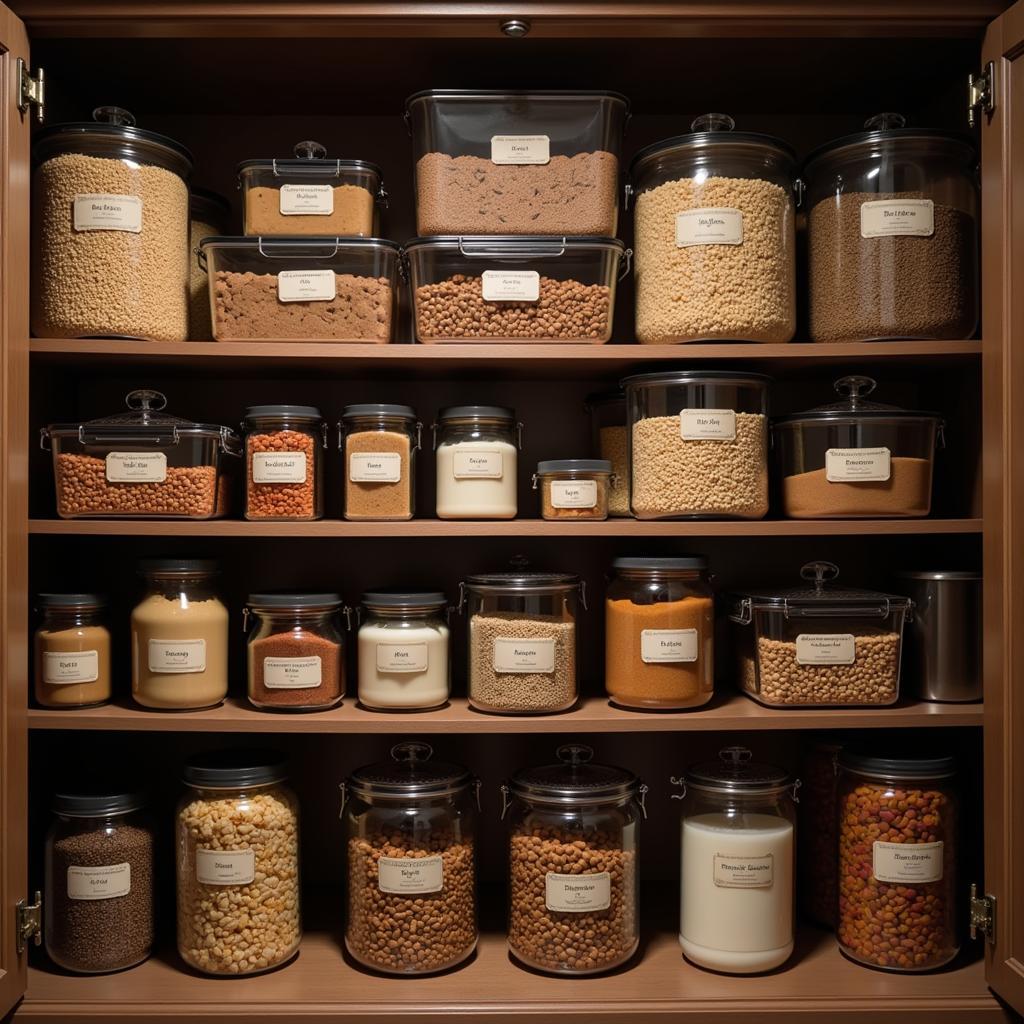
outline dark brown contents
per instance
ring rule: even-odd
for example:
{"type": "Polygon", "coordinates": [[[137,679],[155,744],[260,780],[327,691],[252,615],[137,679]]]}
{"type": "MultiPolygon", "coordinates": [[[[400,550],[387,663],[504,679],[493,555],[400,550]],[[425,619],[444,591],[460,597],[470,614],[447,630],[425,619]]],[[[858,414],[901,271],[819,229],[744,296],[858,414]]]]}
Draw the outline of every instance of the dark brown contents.
{"type": "Polygon", "coordinates": [[[267,636],[250,642],[248,655],[249,665],[249,698],[261,706],[302,708],[325,707],[336,703],[344,694],[344,673],[340,644],[309,631],[296,629],[267,636]],[[314,688],[268,687],[265,680],[264,658],[307,658],[320,657],[321,684],[314,688]]]}
{"type": "Polygon", "coordinates": [[[287,430],[269,432],[249,435],[246,440],[247,486],[246,517],[250,519],[312,519],[316,517],[317,463],[317,447],[313,437],[303,432],[287,430]],[[303,483],[256,483],[253,474],[253,456],[258,453],[301,453],[305,455],[306,475],[303,483]]]}

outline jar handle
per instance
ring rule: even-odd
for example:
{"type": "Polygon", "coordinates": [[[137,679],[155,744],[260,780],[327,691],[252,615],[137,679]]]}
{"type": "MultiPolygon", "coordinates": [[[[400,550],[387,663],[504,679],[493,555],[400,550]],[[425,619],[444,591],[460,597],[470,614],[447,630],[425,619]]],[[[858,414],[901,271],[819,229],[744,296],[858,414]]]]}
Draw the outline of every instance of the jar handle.
{"type": "Polygon", "coordinates": [[[392,759],[402,762],[428,761],[433,755],[433,749],[430,744],[418,741],[404,741],[393,746],[390,752],[392,759]]]}
{"type": "Polygon", "coordinates": [[[343,781],[339,783],[339,789],[341,793],[341,805],[339,811],[339,820],[342,820],[344,815],[344,810],[348,800],[347,783],[343,781]]]}
{"type": "Polygon", "coordinates": [[[685,798],[687,792],[687,788],[685,778],[681,776],[670,776],[670,783],[673,785],[681,788],[681,793],[675,794],[671,794],[671,799],[676,800],[681,800],[685,798]]]}
{"type": "Polygon", "coordinates": [[[648,815],[646,805],[646,797],[649,791],[649,787],[646,783],[641,783],[638,792],[639,799],[638,800],[644,821],[648,819],[648,815]]]}
{"type": "Polygon", "coordinates": [[[559,760],[571,765],[578,765],[588,763],[592,758],[594,753],[593,748],[585,744],[573,744],[565,744],[557,748],[556,755],[559,760]]]}
{"type": "Polygon", "coordinates": [[[510,792],[510,788],[507,783],[502,783],[500,787],[500,791],[502,795],[502,807],[499,820],[504,820],[511,805],[510,792]]]}
{"type": "Polygon", "coordinates": [[[421,422],[417,421],[415,425],[416,427],[416,436],[415,451],[422,451],[422,432],[423,426],[421,422]]]}
{"type": "Polygon", "coordinates": [[[797,792],[802,785],[802,781],[799,779],[795,779],[791,788],[791,792],[792,800],[796,803],[800,802],[797,792]]]}

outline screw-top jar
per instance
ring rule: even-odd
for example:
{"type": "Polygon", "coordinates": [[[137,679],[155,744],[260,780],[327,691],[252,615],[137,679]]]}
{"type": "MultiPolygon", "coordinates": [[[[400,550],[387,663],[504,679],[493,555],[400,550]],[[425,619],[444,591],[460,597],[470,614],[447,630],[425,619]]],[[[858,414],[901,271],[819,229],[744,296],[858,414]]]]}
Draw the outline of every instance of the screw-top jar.
{"type": "Polygon", "coordinates": [[[590,413],[592,428],[592,450],[598,457],[611,463],[614,482],[609,491],[608,506],[609,516],[630,516],[629,491],[628,436],[625,393],[620,389],[587,396],[585,409],[590,413]]]}
{"type": "Polygon", "coordinates": [[[432,748],[425,743],[402,742],[391,749],[391,761],[361,767],[341,787],[349,796],[343,810],[348,866],[348,916],[345,934],[346,949],[362,965],[391,974],[426,974],[448,969],[468,959],[477,944],[475,857],[478,784],[462,766],[432,760],[432,748]]]}
{"type": "Polygon", "coordinates": [[[421,426],[412,407],[404,405],[367,403],[345,407],[339,427],[339,439],[345,483],[345,518],[349,520],[409,520],[415,514],[415,456],[421,445],[421,426]]]}
{"type": "Polygon", "coordinates": [[[621,768],[592,763],[593,749],[578,743],[558,748],[558,763],[523,769],[501,788],[505,799],[502,816],[509,821],[509,950],[522,964],[547,973],[585,975],[610,970],[628,961],[638,948],[638,828],[647,789],[633,773],[621,768]]]}
{"type": "Polygon", "coordinates": [[[35,699],[42,707],[81,707],[102,704],[111,698],[111,639],[105,621],[106,599],[94,594],[39,594],[36,601],[42,617],[34,636],[35,699]]]}
{"type": "Polygon", "coordinates": [[[533,480],[533,487],[540,490],[542,518],[546,520],[605,520],[608,516],[609,494],[618,481],[613,475],[611,462],[601,459],[561,459],[539,461],[533,480]]]}
{"type": "Polygon", "coordinates": [[[317,520],[323,516],[322,452],[327,446],[326,426],[317,407],[288,405],[261,405],[248,407],[244,421],[246,469],[246,494],[245,517],[250,520],[317,520]]]}

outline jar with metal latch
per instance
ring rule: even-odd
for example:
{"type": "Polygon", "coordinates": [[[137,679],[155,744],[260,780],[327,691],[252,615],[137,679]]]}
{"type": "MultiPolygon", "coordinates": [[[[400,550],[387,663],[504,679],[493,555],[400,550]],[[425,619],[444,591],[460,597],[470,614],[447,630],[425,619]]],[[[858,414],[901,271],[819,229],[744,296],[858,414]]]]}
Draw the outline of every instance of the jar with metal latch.
{"type": "Polygon", "coordinates": [[[413,408],[407,405],[366,403],[346,406],[339,424],[339,441],[344,479],[344,517],[348,520],[378,520],[397,521],[411,519],[415,513],[415,472],[416,454],[422,447],[422,427],[413,408]]]}

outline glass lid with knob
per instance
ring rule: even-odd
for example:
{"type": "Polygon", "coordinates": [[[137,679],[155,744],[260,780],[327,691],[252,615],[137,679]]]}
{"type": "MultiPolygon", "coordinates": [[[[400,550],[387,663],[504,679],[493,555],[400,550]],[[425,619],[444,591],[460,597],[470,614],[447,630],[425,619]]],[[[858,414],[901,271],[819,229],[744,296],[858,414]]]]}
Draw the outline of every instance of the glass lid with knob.
{"type": "Polygon", "coordinates": [[[432,798],[459,793],[474,783],[467,769],[461,766],[433,759],[433,749],[428,743],[408,741],[397,744],[391,748],[391,760],[364,766],[353,772],[347,783],[347,789],[354,796],[361,798],[432,798]]]}
{"type": "Polygon", "coordinates": [[[720,750],[718,760],[702,762],[690,767],[681,779],[672,779],[675,784],[683,783],[689,788],[707,790],[730,795],[759,794],[774,794],[799,785],[785,769],[771,764],[754,761],[750,749],[740,746],[730,746],[720,750]]]}
{"type": "Polygon", "coordinates": [[[375,176],[378,182],[381,176],[381,168],[372,162],[356,159],[327,158],[327,147],[314,140],[302,140],[293,147],[293,158],[274,158],[252,159],[241,162],[238,166],[240,177],[250,170],[270,171],[275,175],[286,173],[289,178],[306,177],[325,179],[332,177],[341,178],[345,173],[362,172],[375,176]]]}
{"type": "Polygon", "coordinates": [[[943,419],[938,413],[927,411],[912,411],[896,406],[871,401],[866,398],[876,390],[877,383],[873,378],[862,375],[848,375],[835,380],[834,389],[839,394],[845,396],[842,400],[778,418],[774,423],[775,426],[793,426],[803,424],[853,424],[866,420],[874,422],[916,423],[929,422],[938,427],[942,427],[943,419]]]}
{"type": "Polygon", "coordinates": [[[584,744],[566,744],[556,750],[557,763],[524,769],[513,775],[503,792],[534,802],[568,804],[614,801],[640,797],[641,805],[647,789],[633,773],[623,768],[593,762],[594,749],[584,744]]]}

